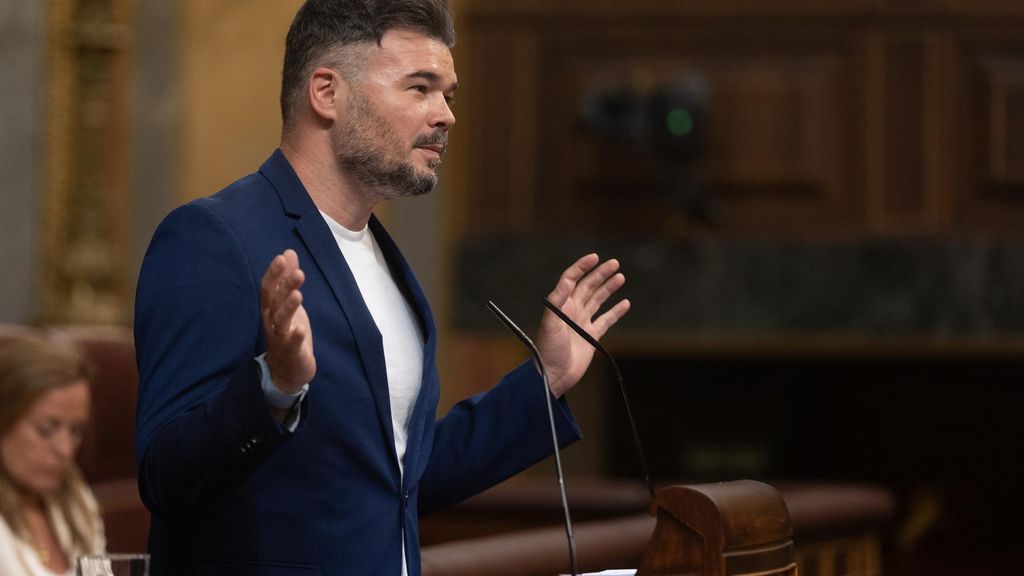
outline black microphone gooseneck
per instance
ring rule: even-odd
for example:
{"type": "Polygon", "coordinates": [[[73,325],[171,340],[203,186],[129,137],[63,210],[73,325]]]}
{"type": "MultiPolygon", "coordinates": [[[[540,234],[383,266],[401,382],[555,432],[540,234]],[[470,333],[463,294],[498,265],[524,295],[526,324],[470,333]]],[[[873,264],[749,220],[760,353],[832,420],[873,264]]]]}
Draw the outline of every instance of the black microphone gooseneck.
{"type": "Polygon", "coordinates": [[[623,400],[637,453],[639,457],[646,483],[652,500],[655,496],[655,492],[633,414],[630,402],[621,373],[613,357],[599,341],[587,332],[545,297],[544,302],[545,306],[605,357],[614,370],[623,400]]]}
{"type": "Polygon", "coordinates": [[[564,478],[556,429],[554,418],[547,373],[539,352],[532,340],[506,315],[492,301],[488,301],[487,306],[530,350],[541,373],[544,385],[544,390],[551,430],[555,461],[560,493],[565,519],[565,524],[569,550],[571,574],[575,576],[579,574],[577,567],[576,548],[569,508],[566,494],[564,478]]]}

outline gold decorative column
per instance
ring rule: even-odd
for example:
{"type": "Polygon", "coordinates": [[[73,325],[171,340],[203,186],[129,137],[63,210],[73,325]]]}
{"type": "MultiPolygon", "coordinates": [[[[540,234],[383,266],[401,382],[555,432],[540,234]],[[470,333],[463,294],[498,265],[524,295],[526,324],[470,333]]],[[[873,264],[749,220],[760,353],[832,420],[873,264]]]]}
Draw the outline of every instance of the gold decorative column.
{"type": "Polygon", "coordinates": [[[132,0],[49,0],[47,7],[47,52],[44,93],[46,98],[43,172],[42,231],[42,291],[40,321],[53,323],[124,323],[130,318],[126,269],[128,260],[129,196],[128,85],[131,38],[132,0]]]}

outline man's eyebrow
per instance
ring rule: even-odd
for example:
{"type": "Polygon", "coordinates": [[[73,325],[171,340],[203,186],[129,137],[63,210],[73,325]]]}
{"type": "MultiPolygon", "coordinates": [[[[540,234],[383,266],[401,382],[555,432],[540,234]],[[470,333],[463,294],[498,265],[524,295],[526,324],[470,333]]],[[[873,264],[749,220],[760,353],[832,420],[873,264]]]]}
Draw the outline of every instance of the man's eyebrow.
{"type": "MultiPolygon", "coordinates": [[[[417,70],[406,75],[406,79],[416,78],[420,78],[435,83],[442,82],[442,77],[438,74],[429,70],[417,70]]],[[[444,91],[455,91],[458,87],[458,82],[454,82],[444,91]]]]}

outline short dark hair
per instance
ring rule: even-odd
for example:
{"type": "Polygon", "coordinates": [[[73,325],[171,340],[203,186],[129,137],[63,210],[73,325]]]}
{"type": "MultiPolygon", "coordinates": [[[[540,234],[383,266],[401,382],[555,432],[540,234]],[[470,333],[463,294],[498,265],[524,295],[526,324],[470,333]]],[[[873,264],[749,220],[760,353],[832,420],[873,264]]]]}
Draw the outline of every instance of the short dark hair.
{"type": "Polygon", "coordinates": [[[454,19],[447,0],[307,0],[298,11],[287,33],[280,100],[283,124],[287,127],[304,91],[309,74],[333,55],[339,47],[367,42],[381,43],[383,36],[390,30],[400,28],[416,31],[452,47],[455,43],[454,19]]]}

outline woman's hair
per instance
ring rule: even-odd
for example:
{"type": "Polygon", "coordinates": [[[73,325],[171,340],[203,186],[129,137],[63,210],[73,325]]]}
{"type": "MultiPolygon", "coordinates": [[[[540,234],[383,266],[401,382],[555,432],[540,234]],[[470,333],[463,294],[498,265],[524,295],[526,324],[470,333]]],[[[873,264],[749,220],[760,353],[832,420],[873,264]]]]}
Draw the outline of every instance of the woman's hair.
{"type": "MultiPolygon", "coordinates": [[[[24,416],[32,404],[48,392],[82,381],[89,382],[93,376],[92,366],[78,349],[71,346],[33,338],[23,338],[0,347],[0,439],[7,435],[24,416]]],[[[69,527],[74,547],[84,551],[93,549],[100,526],[96,525],[95,513],[85,495],[88,488],[77,465],[72,461],[59,489],[46,497],[57,505],[69,527]]],[[[31,540],[19,511],[17,487],[0,457],[0,514],[14,533],[26,540],[31,540]]]]}

